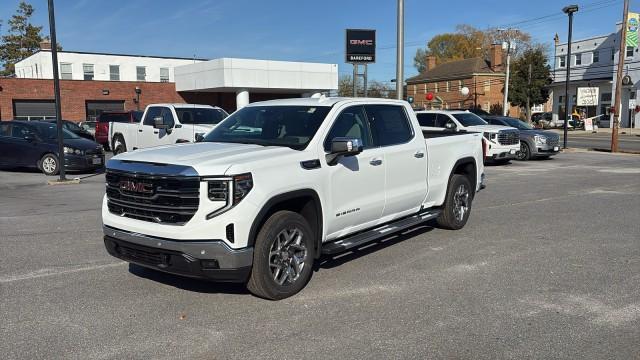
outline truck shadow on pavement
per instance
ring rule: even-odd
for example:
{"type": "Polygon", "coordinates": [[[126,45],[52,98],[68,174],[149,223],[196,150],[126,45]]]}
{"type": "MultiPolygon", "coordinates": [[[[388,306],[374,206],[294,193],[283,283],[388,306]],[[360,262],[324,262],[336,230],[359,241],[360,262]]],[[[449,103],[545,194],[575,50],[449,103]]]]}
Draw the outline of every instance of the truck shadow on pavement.
{"type": "Polygon", "coordinates": [[[210,294],[221,293],[225,294],[246,295],[251,295],[243,283],[230,283],[209,281],[200,279],[194,279],[162,272],[150,269],[133,264],[129,264],[129,272],[136,276],[184,290],[194,292],[210,294]]]}

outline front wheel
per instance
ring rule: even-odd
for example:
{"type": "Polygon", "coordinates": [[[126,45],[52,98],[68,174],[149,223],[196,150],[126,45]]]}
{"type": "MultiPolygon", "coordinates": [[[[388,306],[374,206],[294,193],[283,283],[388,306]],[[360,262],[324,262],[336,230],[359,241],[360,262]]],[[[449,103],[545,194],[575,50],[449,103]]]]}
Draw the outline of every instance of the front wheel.
{"type": "Polygon", "coordinates": [[[437,219],[438,224],[442,227],[447,229],[456,230],[463,228],[469,218],[474,192],[469,179],[465,176],[458,174],[454,174],[450,179],[444,205],[443,211],[437,219]]]}
{"type": "Polygon", "coordinates": [[[41,159],[39,163],[39,167],[45,175],[49,176],[53,176],[58,174],[59,170],[59,161],[57,156],[53,154],[45,154],[41,159]]]}
{"type": "Polygon", "coordinates": [[[527,143],[521,141],[520,145],[520,149],[517,153],[516,158],[517,156],[517,160],[523,161],[528,160],[531,158],[531,152],[529,147],[527,143]]]}
{"type": "Polygon", "coordinates": [[[253,267],[247,286],[250,292],[257,296],[272,300],[284,299],[298,293],[307,283],[311,275],[314,256],[314,235],[306,220],[299,214],[289,211],[279,211],[272,215],[265,223],[258,234],[255,242],[253,267]]]}

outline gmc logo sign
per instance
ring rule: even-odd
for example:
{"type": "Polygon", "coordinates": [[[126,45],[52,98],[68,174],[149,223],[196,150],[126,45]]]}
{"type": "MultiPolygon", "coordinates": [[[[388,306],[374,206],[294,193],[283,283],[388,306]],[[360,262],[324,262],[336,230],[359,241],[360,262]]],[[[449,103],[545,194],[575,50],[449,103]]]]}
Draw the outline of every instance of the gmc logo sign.
{"type": "Polygon", "coordinates": [[[153,188],[152,184],[140,182],[136,182],[129,180],[124,180],[119,183],[119,188],[124,191],[140,193],[144,193],[146,194],[153,193],[153,188]]]}
{"type": "Polygon", "coordinates": [[[372,46],[373,44],[373,40],[363,40],[351,39],[350,42],[351,45],[359,45],[372,46]]]}

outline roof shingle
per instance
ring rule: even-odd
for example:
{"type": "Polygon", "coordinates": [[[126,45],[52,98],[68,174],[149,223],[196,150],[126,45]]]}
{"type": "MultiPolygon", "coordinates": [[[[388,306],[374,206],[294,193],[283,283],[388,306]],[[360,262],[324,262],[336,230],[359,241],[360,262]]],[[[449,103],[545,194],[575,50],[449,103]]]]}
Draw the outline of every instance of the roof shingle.
{"type": "Polygon", "coordinates": [[[502,72],[496,71],[493,70],[489,62],[482,58],[478,57],[448,62],[438,65],[434,68],[406,80],[407,83],[415,83],[427,81],[445,80],[463,78],[468,77],[475,73],[490,74],[502,74],[502,72]]]}

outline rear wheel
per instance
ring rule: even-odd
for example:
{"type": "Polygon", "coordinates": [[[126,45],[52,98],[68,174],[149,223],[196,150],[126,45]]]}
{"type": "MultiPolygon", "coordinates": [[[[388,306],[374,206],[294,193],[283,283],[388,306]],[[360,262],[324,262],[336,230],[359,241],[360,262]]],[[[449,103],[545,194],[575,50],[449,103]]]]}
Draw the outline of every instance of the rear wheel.
{"type": "Polygon", "coordinates": [[[314,245],[313,232],[305,219],[299,214],[289,211],[279,211],[274,214],[266,221],[257,236],[254,249],[254,263],[247,287],[254,295],[267,299],[276,300],[287,298],[299,292],[307,283],[311,275],[314,256],[314,245]]]}
{"type": "Polygon", "coordinates": [[[527,143],[525,142],[521,142],[520,145],[520,151],[518,151],[516,156],[518,160],[522,161],[531,159],[531,152],[529,147],[527,143]]]}
{"type": "Polygon", "coordinates": [[[42,170],[45,175],[52,176],[57,175],[59,171],[59,161],[57,156],[53,154],[49,153],[44,155],[39,162],[39,166],[38,167],[42,170]]]}
{"type": "Polygon", "coordinates": [[[458,174],[454,174],[451,178],[449,182],[448,188],[443,211],[437,219],[438,224],[442,227],[447,229],[456,230],[460,229],[465,226],[470,213],[474,192],[471,186],[469,179],[465,176],[458,174]]]}

